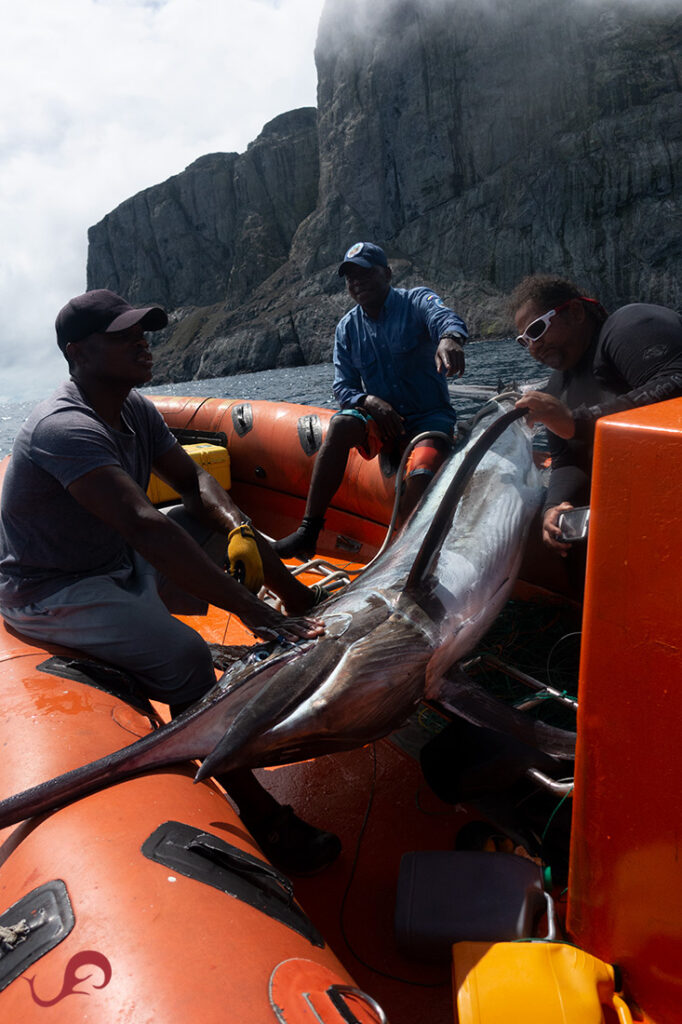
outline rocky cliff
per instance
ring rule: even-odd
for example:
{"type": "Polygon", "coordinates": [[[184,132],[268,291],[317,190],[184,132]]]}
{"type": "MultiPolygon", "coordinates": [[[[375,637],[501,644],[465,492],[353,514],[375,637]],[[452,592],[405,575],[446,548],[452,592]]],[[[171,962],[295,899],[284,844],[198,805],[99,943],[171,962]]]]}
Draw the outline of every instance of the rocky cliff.
{"type": "Polygon", "coordinates": [[[326,0],[317,40],[318,109],[294,111],[272,121],[244,154],[216,154],[199,159],[179,175],[126,201],[89,232],[88,287],[112,287],[136,302],[158,301],[175,312],[156,349],[157,381],[208,376],[330,359],[334,323],[348,305],[336,269],[346,246],[358,239],[373,239],[386,247],[399,284],[429,283],[467,319],[474,335],[502,334],[507,328],[503,297],[526,272],[555,271],[570,276],[610,306],[637,298],[682,306],[682,17],[676,0],[435,0],[326,0]]]}

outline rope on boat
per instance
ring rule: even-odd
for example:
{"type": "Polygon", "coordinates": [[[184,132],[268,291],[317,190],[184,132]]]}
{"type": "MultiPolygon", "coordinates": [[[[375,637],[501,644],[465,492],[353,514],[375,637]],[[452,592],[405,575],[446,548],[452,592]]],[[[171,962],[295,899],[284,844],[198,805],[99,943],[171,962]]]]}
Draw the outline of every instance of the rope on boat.
{"type": "MultiPolygon", "coordinates": [[[[0,942],[4,944],[11,950],[28,936],[31,930],[25,918],[13,925],[7,926],[0,926],[0,942]]],[[[0,958],[2,955],[2,951],[0,951],[0,958]]]]}

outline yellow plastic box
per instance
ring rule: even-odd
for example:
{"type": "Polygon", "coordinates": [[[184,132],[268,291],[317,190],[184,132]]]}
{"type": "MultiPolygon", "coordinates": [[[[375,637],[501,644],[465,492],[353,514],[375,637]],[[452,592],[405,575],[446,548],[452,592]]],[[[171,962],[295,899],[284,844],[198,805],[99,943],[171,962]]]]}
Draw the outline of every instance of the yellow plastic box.
{"type": "MultiPolygon", "coordinates": [[[[231,484],[229,452],[225,447],[208,443],[196,443],[183,446],[188,454],[219,482],[223,489],[228,490],[231,484]]],[[[147,494],[151,502],[156,505],[179,499],[179,494],[152,473],[149,483],[147,494]]]]}

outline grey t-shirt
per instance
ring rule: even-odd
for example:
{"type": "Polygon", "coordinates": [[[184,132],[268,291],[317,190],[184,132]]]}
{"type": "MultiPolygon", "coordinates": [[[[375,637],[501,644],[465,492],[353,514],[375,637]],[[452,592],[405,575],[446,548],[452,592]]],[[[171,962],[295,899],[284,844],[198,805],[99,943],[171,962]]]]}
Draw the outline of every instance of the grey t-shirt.
{"type": "Polygon", "coordinates": [[[21,607],[52,594],[80,578],[109,572],[128,561],[127,547],[120,534],[89,513],[67,491],[70,484],[96,468],[118,465],[146,490],[154,461],[177,443],[156,408],[135,390],[131,391],[122,408],[123,431],[109,427],[88,404],[76,383],[71,379],[60,386],[52,396],[34,409],[17,435],[3,485],[0,507],[0,608],[21,607]]]}

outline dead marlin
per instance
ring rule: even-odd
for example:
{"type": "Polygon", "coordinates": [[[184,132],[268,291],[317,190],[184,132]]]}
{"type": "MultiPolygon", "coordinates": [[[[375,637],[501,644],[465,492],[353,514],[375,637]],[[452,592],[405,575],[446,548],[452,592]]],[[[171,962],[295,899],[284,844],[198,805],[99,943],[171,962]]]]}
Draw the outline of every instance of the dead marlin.
{"type": "Polygon", "coordinates": [[[506,603],[517,574],[529,523],[540,501],[543,486],[533,462],[530,432],[520,421],[521,409],[505,411],[501,401],[492,401],[479,413],[467,445],[447,460],[419,507],[391,545],[364,574],[324,605],[325,636],[284,650],[261,647],[226,671],[214,689],[175,720],[125,748],[0,802],[0,829],[151,769],[203,758],[195,780],[240,767],[271,766],[356,747],[386,735],[402,724],[425,694],[435,695],[443,673],[472,649],[506,603]]]}

